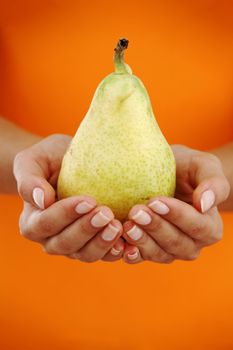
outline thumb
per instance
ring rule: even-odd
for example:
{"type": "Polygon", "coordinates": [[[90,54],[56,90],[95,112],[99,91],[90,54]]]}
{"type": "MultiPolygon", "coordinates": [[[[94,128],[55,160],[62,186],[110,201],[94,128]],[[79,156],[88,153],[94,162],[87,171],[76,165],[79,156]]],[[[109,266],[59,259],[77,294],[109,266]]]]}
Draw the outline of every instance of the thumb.
{"type": "Polygon", "coordinates": [[[23,200],[42,210],[48,207],[55,202],[56,193],[54,189],[51,185],[47,180],[50,177],[48,159],[35,152],[28,149],[17,154],[14,161],[14,166],[13,170],[17,183],[18,192],[23,200]]]}
{"type": "Polygon", "coordinates": [[[216,206],[226,200],[229,195],[230,191],[230,186],[223,172],[222,166],[220,160],[215,156],[211,154],[205,153],[205,156],[201,155],[196,157],[193,161],[192,168],[193,166],[192,173],[196,175],[194,175],[193,183],[197,186],[193,193],[193,204],[197,209],[203,213],[208,211],[212,207],[216,206]]]}

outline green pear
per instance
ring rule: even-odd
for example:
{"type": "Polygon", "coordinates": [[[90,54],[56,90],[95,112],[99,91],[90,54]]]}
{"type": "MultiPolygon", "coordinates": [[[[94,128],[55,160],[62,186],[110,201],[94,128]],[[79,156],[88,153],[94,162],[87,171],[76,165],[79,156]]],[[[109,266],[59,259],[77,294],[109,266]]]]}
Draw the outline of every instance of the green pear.
{"type": "Polygon", "coordinates": [[[63,159],[58,181],[58,197],[63,198],[82,194],[89,195],[95,198],[98,204],[109,206],[112,210],[116,218],[122,221],[127,218],[128,211],[136,204],[145,203],[151,198],[162,195],[173,196],[175,189],[175,162],[173,153],[162,133],[154,117],[149,97],[142,81],[133,74],[130,68],[124,61],[124,50],[128,45],[128,40],[120,39],[116,46],[114,56],[115,72],[107,76],[99,85],[95,93],[89,109],[85,117],[81,123],[63,159]]]}

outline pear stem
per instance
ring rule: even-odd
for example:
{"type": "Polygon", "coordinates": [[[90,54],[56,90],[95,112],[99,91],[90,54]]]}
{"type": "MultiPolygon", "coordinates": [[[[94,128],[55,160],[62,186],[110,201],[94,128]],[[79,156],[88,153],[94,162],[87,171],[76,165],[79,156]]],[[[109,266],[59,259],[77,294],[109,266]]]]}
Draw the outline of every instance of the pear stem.
{"type": "Polygon", "coordinates": [[[124,62],[124,50],[127,49],[129,41],[127,39],[123,38],[121,38],[117,43],[117,44],[114,50],[114,58],[115,72],[118,73],[129,73],[129,72],[124,62]]]}

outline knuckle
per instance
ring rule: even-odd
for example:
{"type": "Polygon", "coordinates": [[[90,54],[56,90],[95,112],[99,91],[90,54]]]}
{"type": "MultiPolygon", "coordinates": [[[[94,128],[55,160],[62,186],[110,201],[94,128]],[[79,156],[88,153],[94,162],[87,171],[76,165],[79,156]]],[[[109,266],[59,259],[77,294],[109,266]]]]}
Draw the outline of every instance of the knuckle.
{"type": "Polygon", "coordinates": [[[220,159],[216,156],[214,154],[210,153],[207,152],[206,155],[210,161],[214,162],[215,163],[219,166],[222,167],[222,165],[220,159]]]}
{"type": "Polygon", "coordinates": [[[201,250],[197,249],[193,251],[188,254],[184,257],[183,256],[183,260],[192,261],[196,260],[199,256],[200,255],[200,251],[201,250]]]}
{"type": "Polygon", "coordinates": [[[100,259],[96,257],[96,256],[83,253],[84,254],[80,254],[80,256],[79,260],[83,262],[89,263],[93,263],[99,260],[100,259]]]}
{"type": "Polygon", "coordinates": [[[221,219],[219,219],[218,223],[210,230],[209,230],[205,245],[211,245],[217,243],[222,240],[223,236],[223,225],[221,219]]]}
{"type": "Polygon", "coordinates": [[[223,236],[223,231],[217,230],[219,231],[216,231],[212,237],[212,243],[214,243],[212,244],[217,243],[222,240],[223,236]]]}
{"type": "Polygon", "coordinates": [[[199,221],[195,222],[195,226],[194,224],[190,229],[190,233],[192,237],[195,237],[195,239],[201,239],[203,235],[203,231],[204,233],[207,229],[206,223],[205,223],[202,221],[199,221]]]}
{"type": "Polygon", "coordinates": [[[113,243],[111,239],[111,241],[107,241],[105,240],[100,236],[97,240],[97,246],[98,250],[102,251],[103,252],[107,250],[109,250],[113,243]]]}
{"type": "Polygon", "coordinates": [[[55,245],[56,249],[56,251],[61,253],[64,254],[72,254],[74,248],[73,247],[73,246],[68,238],[64,236],[65,237],[59,237],[55,245]]]}
{"type": "Polygon", "coordinates": [[[213,154],[212,153],[199,151],[200,152],[195,153],[193,156],[193,160],[194,160],[198,162],[201,160],[206,162],[207,161],[211,162],[212,163],[217,164],[215,165],[222,167],[221,162],[219,158],[213,154]]]}
{"type": "Polygon", "coordinates": [[[167,254],[164,254],[162,257],[161,255],[160,262],[164,264],[169,264],[173,262],[175,260],[173,256],[167,254]]]}
{"type": "Polygon", "coordinates": [[[79,228],[79,230],[82,234],[83,235],[87,238],[91,238],[92,237],[94,233],[93,234],[94,229],[91,229],[87,222],[83,219],[82,221],[82,219],[78,222],[79,228]]]}
{"type": "Polygon", "coordinates": [[[154,262],[167,264],[173,262],[174,258],[172,255],[168,254],[160,249],[155,250],[157,251],[152,252],[152,253],[147,255],[146,259],[154,262]]]}
{"type": "Polygon", "coordinates": [[[33,237],[32,230],[30,230],[29,226],[23,214],[21,214],[19,220],[19,231],[20,235],[27,239],[32,240],[33,237]]]}
{"type": "Polygon", "coordinates": [[[68,258],[78,260],[76,259],[80,259],[81,256],[79,252],[75,252],[77,253],[74,253],[67,255],[68,258]]]}
{"type": "Polygon", "coordinates": [[[44,253],[46,253],[48,255],[59,255],[56,251],[49,246],[44,246],[43,249],[44,253]]]}
{"type": "Polygon", "coordinates": [[[45,214],[45,212],[42,212],[41,215],[38,215],[37,222],[37,226],[39,231],[41,231],[45,234],[50,235],[53,233],[54,225],[54,224],[45,214]]]}
{"type": "Polygon", "coordinates": [[[26,152],[25,150],[21,150],[23,151],[18,152],[14,158],[14,166],[19,164],[20,162],[21,164],[22,159],[22,157],[23,159],[26,152]]]}
{"type": "Polygon", "coordinates": [[[228,197],[230,193],[231,189],[230,185],[227,179],[225,178],[224,177],[224,182],[223,189],[224,195],[225,193],[223,200],[226,200],[228,197]]]}
{"type": "Polygon", "coordinates": [[[182,244],[182,236],[181,236],[177,234],[170,238],[166,240],[166,247],[168,251],[169,249],[169,251],[174,249],[175,248],[179,248],[182,244]]]}

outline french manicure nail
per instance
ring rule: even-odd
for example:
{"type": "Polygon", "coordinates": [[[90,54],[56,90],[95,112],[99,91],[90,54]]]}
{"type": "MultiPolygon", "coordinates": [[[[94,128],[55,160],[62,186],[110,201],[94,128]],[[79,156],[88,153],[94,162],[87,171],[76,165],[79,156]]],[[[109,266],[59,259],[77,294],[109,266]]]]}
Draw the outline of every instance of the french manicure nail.
{"type": "Polygon", "coordinates": [[[145,211],[143,210],[139,210],[132,218],[134,221],[141,225],[146,225],[150,223],[151,223],[152,219],[150,215],[145,211]]]}
{"type": "Polygon", "coordinates": [[[44,192],[41,188],[37,188],[37,187],[33,189],[33,194],[32,192],[33,199],[36,205],[42,210],[44,209],[44,192]]]}
{"type": "Polygon", "coordinates": [[[212,190],[208,190],[204,192],[203,193],[201,199],[201,209],[202,213],[203,213],[209,210],[213,205],[215,201],[215,195],[213,191],[212,190]]]}
{"type": "Polygon", "coordinates": [[[138,251],[136,251],[130,254],[129,252],[128,257],[128,259],[131,260],[136,260],[137,259],[139,255],[138,251]]]}
{"type": "Polygon", "coordinates": [[[91,209],[95,208],[93,207],[95,206],[85,201],[80,202],[75,208],[75,211],[79,214],[83,214],[88,213],[91,209]]]}
{"type": "Polygon", "coordinates": [[[134,225],[128,232],[127,230],[127,234],[130,238],[134,240],[138,240],[142,237],[143,233],[143,232],[138,226],[134,225]]]}
{"type": "Polygon", "coordinates": [[[116,237],[119,232],[119,228],[116,227],[110,224],[104,229],[104,230],[101,235],[102,239],[106,241],[110,241],[112,240],[116,237]]]}
{"type": "Polygon", "coordinates": [[[102,213],[100,210],[99,212],[92,217],[91,222],[92,226],[96,227],[97,228],[102,227],[109,223],[111,220],[112,219],[102,213]]]}
{"type": "Polygon", "coordinates": [[[155,213],[162,215],[166,214],[170,211],[169,210],[168,206],[159,200],[156,200],[152,202],[148,205],[155,213]]]}
{"type": "Polygon", "coordinates": [[[119,255],[121,252],[121,251],[113,247],[111,250],[111,254],[115,256],[119,255]]]}

